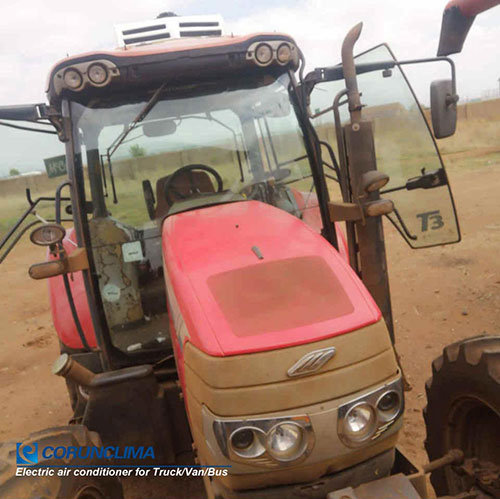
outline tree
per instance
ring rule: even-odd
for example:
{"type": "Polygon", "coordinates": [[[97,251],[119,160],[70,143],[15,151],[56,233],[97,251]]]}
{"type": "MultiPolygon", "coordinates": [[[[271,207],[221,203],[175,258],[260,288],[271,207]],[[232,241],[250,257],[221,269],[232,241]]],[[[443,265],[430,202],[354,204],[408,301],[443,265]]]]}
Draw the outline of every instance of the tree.
{"type": "Polygon", "coordinates": [[[135,144],[130,146],[129,151],[132,157],[136,158],[143,157],[145,156],[146,152],[145,148],[137,144],[135,144]]]}
{"type": "Polygon", "coordinates": [[[9,175],[12,176],[16,176],[20,175],[20,171],[19,170],[15,168],[11,168],[9,172],[9,175]]]}

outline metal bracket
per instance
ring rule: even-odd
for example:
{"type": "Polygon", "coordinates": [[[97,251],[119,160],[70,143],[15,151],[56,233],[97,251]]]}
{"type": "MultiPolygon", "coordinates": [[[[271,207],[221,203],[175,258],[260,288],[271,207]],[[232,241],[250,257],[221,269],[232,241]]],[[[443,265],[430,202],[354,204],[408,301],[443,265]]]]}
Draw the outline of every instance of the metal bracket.
{"type": "Polygon", "coordinates": [[[46,110],[47,114],[47,118],[52,124],[56,130],[58,137],[61,142],[69,142],[69,137],[70,131],[69,120],[64,118],[61,114],[51,107],[46,110]]]}

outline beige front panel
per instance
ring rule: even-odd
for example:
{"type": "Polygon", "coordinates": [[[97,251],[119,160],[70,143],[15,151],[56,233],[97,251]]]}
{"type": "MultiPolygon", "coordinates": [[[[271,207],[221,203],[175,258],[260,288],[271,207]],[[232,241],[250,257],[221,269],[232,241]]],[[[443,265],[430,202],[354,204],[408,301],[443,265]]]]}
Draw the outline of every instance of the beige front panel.
{"type": "Polygon", "coordinates": [[[204,406],[217,417],[225,418],[266,417],[277,415],[308,414],[315,429],[316,443],[311,455],[303,463],[266,470],[250,464],[234,463],[230,475],[221,479],[228,488],[243,489],[289,483],[307,482],[356,464],[395,446],[402,418],[398,419],[382,437],[360,449],[349,449],[339,442],[336,429],[337,407],[400,377],[398,367],[385,324],[380,322],[353,332],[317,342],[273,351],[227,357],[210,357],[187,343],[185,349],[186,400],[192,432],[200,460],[206,464],[230,464],[219,449],[210,426],[204,427],[202,412],[204,406]],[[336,355],[314,374],[290,378],[286,372],[302,357],[312,351],[334,346],[336,355]]]}
{"type": "Polygon", "coordinates": [[[361,362],[386,351],[392,351],[392,347],[387,329],[383,320],[376,323],[349,333],[344,334],[316,342],[285,348],[251,354],[222,357],[215,357],[205,354],[188,342],[185,346],[184,361],[205,384],[215,388],[241,387],[279,382],[288,380],[287,372],[290,367],[303,356],[311,351],[333,346],[337,349],[334,357],[318,371],[319,373],[335,370],[361,362]]]}

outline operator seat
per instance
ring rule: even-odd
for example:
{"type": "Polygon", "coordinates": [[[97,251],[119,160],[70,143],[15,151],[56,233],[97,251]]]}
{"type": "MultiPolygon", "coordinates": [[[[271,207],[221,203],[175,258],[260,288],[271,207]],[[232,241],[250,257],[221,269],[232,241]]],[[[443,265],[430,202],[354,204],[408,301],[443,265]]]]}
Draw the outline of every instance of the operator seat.
{"type": "MultiPolygon", "coordinates": [[[[174,187],[180,194],[187,195],[190,191],[190,184],[189,175],[192,177],[194,184],[200,192],[214,193],[215,189],[209,175],[203,171],[194,171],[190,172],[181,173],[175,181],[174,187]]],[[[165,197],[165,184],[171,175],[159,178],[156,183],[156,197],[155,218],[161,218],[165,217],[170,207],[165,197]]],[[[170,195],[174,202],[182,200],[171,190],[170,195]]]]}

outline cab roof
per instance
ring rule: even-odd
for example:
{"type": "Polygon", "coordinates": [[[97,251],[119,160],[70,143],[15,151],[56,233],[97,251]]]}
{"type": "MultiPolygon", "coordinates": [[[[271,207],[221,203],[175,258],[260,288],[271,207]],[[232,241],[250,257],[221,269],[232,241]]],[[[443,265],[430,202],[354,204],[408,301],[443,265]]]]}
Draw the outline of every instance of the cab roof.
{"type": "MultiPolygon", "coordinates": [[[[121,47],[110,50],[88,52],[64,58],[55,64],[50,71],[47,84],[47,96],[51,104],[60,100],[65,93],[73,97],[77,96],[84,88],[76,90],[60,87],[66,72],[71,69],[75,69],[86,79],[86,69],[94,63],[101,62],[111,71],[111,75],[123,85],[132,84],[147,83],[154,72],[156,79],[175,76],[182,79],[184,73],[192,75],[193,70],[201,78],[205,72],[211,73],[210,69],[214,69],[216,74],[222,75],[225,70],[265,69],[255,61],[252,51],[260,42],[268,44],[277,54],[277,46],[285,42],[292,47],[293,57],[287,64],[279,64],[282,73],[287,66],[297,70],[299,63],[298,48],[291,36],[281,33],[262,32],[240,36],[218,36],[173,38],[160,42],[121,47]]],[[[269,64],[268,69],[277,68],[273,60],[273,64],[269,64]]],[[[95,91],[100,89],[90,88],[86,90],[95,91]]]]}

